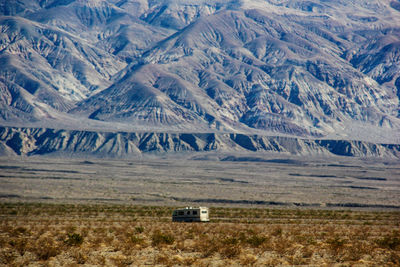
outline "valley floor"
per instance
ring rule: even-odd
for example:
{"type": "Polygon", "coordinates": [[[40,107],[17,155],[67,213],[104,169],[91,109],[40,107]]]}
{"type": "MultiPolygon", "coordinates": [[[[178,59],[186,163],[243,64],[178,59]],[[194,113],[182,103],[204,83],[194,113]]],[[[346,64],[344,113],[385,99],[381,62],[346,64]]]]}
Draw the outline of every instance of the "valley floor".
{"type": "Polygon", "coordinates": [[[46,157],[38,157],[0,158],[0,201],[67,203],[105,203],[143,205],[182,206],[194,205],[260,207],[302,207],[331,209],[340,208],[400,209],[400,163],[393,161],[386,161],[374,159],[364,160],[348,157],[322,158],[307,158],[252,154],[235,156],[206,154],[201,153],[179,158],[120,160],[90,159],[61,159],[46,157]]]}
{"type": "Polygon", "coordinates": [[[400,166],[397,162],[339,157],[326,159],[257,155],[214,155],[207,153],[178,158],[121,160],[87,159],[62,159],[43,157],[0,158],[0,266],[105,266],[280,266],[297,265],[318,266],[322,265],[353,266],[400,266],[400,166]],[[210,206],[211,223],[171,223],[171,214],[174,207],[190,206],[210,206]]]}

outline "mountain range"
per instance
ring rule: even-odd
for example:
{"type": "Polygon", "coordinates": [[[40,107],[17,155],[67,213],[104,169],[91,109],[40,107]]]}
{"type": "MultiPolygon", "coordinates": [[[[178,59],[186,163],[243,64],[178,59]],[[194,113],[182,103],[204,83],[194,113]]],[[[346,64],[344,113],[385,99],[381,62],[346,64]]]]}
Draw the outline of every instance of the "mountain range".
{"type": "Polygon", "coordinates": [[[319,0],[302,1],[298,0],[179,0],[0,0],[0,125],[4,127],[52,128],[68,131],[77,130],[100,132],[116,132],[120,131],[183,134],[214,133],[218,135],[240,134],[312,139],[358,140],[376,143],[400,144],[400,1],[396,0],[319,0]]]}

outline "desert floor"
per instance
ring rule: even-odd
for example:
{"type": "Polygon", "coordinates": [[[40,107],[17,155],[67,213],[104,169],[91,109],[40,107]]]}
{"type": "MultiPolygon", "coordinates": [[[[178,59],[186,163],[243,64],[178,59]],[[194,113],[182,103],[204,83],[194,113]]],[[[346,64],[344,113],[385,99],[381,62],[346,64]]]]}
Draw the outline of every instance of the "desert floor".
{"type": "Polygon", "coordinates": [[[276,158],[226,157],[191,160],[153,159],[123,160],[81,159],[37,158],[0,158],[0,266],[7,266],[187,266],[322,266],[400,266],[400,166],[397,162],[344,158],[327,159],[276,158]],[[171,223],[171,214],[174,207],[190,206],[210,206],[211,223],[171,223]]]}
{"type": "Polygon", "coordinates": [[[64,203],[99,203],[160,205],[168,206],[205,205],[217,205],[257,207],[284,207],[345,208],[358,207],[384,209],[391,208],[400,209],[400,163],[395,161],[364,160],[342,157],[326,159],[322,158],[264,157],[245,156],[235,157],[229,156],[216,159],[198,160],[202,156],[197,156],[197,160],[179,159],[96,160],[47,158],[41,157],[13,158],[0,158],[0,201],[10,201],[64,203]]]}

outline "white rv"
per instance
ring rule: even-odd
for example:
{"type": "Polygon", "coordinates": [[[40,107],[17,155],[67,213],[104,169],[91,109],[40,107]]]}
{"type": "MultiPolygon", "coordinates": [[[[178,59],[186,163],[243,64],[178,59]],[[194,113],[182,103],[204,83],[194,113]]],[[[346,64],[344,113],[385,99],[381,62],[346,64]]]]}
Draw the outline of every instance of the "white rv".
{"type": "Polygon", "coordinates": [[[187,208],[177,209],[173,211],[172,220],[174,222],[208,222],[209,220],[209,209],[206,207],[185,207],[187,208]]]}

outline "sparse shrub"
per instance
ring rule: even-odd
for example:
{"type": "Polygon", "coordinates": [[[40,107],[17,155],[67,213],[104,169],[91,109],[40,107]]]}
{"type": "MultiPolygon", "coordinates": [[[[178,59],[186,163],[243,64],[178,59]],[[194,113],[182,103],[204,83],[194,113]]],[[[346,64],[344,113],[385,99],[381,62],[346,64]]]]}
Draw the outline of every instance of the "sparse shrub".
{"type": "Polygon", "coordinates": [[[6,266],[9,265],[14,262],[14,261],[17,256],[12,250],[1,250],[0,253],[0,262],[1,266],[3,263],[5,267],[6,266]]]}
{"type": "Polygon", "coordinates": [[[13,239],[9,240],[9,245],[13,247],[21,256],[23,256],[26,250],[27,244],[27,239],[23,238],[16,238],[18,239],[13,239]]]}
{"type": "Polygon", "coordinates": [[[394,231],[391,235],[387,235],[380,239],[377,239],[375,242],[379,247],[393,250],[398,249],[396,248],[400,247],[400,236],[398,231],[394,231]]]}
{"type": "Polygon", "coordinates": [[[61,251],[60,247],[54,242],[54,240],[49,237],[43,237],[45,238],[40,238],[32,248],[33,252],[37,255],[40,260],[47,260],[51,257],[58,255],[61,251]]]}
{"type": "Polygon", "coordinates": [[[170,245],[174,243],[175,239],[171,234],[165,234],[158,230],[155,232],[154,232],[151,238],[152,242],[152,245],[155,246],[164,245],[162,244],[170,245]]]}
{"type": "Polygon", "coordinates": [[[0,265],[8,266],[49,265],[65,265],[78,266],[79,264],[125,266],[131,265],[142,266],[149,263],[166,266],[213,265],[228,266],[232,265],[249,266],[304,265],[318,265],[342,263],[345,267],[354,264],[362,264],[360,260],[381,266],[400,266],[398,218],[399,212],[382,212],[378,213],[346,211],[342,212],[303,210],[263,210],[214,208],[222,217],[219,222],[212,221],[208,224],[186,224],[149,220],[148,213],[156,216],[169,209],[162,207],[133,207],[129,209],[119,206],[104,205],[85,207],[84,205],[59,207],[48,205],[12,205],[8,207],[0,203],[0,210],[6,219],[0,220],[0,265]],[[71,212],[78,218],[102,209],[102,213],[87,220],[71,220],[71,212]],[[145,218],[137,217],[139,222],[133,222],[129,216],[141,209],[145,211],[145,218]],[[7,215],[6,209],[16,210],[20,217],[16,219],[7,215]],[[49,259],[60,254],[62,250],[66,250],[62,257],[57,257],[50,262],[49,259]],[[41,219],[30,220],[39,213],[41,219]],[[336,216],[341,221],[333,221],[329,219],[336,216]],[[302,225],[291,224],[302,219],[302,225]],[[255,217],[260,217],[256,224],[252,224],[255,217]],[[362,225],[367,218],[370,226],[362,225]],[[64,256],[69,257],[70,262],[66,262],[64,256]],[[146,251],[140,249],[146,246],[146,251]]]}
{"type": "Polygon", "coordinates": [[[259,247],[269,240],[266,236],[264,236],[253,234],[255,235],[253,235],[247,239],[246,238],[246,243],[247,243],[253,247],[259,247]]]}
{"type": "Polygon", "coordinates": [[[312,247],[303,247],[301,251],[303,258],[307,258],[305,259],[311,258],[314,252],[313,250],[315,249],[312,247]]]}
{"type": "Polygon", "coordinates": [[[132,235],[129,239],[129,240],[131,243],[137,245],[135,244],[140,245],[144,243],[144,239],[135,235],[132,235]]]}
{"type": "Polygon", "coordinates": [[[219,249],[219,253],[220,253],[222,257],[229,258],[233,258],[237,257],[240,253],[241,249],[239,245],[239,238],[233,237],[228,237],[224,239],[223,239],[221,243],[221,245],[219,249]]]}
{"type": "Polygon", "coordinates": [[[135,227],[135,232],[138,233],[143,233],[144,231],[144,227],[142,226],[139,226],[135,227]]]}
{"type": "Polygon", "coordinates": [[[236,245],[226,245],[221,247],[219,251],[222,257],[227,258],[234,258],[240,255],[241,251],[241,250],[240,246],[236,245]]]}
{"type": "Polygon", "coordinates": [[[271,234],[274,236],[281,236],[283,231],[281,227],[279,226],[275,228],[271,234]]]}
{"type": "Polygon", "coordinates": [[[292,244],[292,242],[287,238],[282,237],[278,238],[275,238],[274,241],[269,247],[271,248],[278,253],[282,255],[283,254],[285,254],[287,250],[291,248],[292,244]]]}
{"type": "Polygon", "coordinates": [[[391,263],[395,266],[400,266],[400,256],[399,254],[392,251],[390,254],[388,259],[390,263],[391,263]]]}
{"type": "Polygon", "coordinates": [[[316,245],[315,236],[314,236],[310,234],[295,234],[294,239],[297,242],[303,245],[316,245]]]}
{"type": "Polygon", "coordinates": [[[337,236],[335,236],[335,237],[327,239],[326,242],[331,250],[336,253],[338,253],[342,248],[343,250],[344,245],[346,244],[346,240],[343,239],[337,236]]]}
{"type": "Polygon", "coordinates": [[[237,245],[239,243],[239,239],[235,237],[226,237],[226,238],[222,240],[222,244],[228,246],[237,245]]]}
{"type": "Polygon", "coordinates": [[[202,236],[196,243],[194,247],[194,250],[201,253],[203,258],[209,257],[218,252],[218,249],[220,245],[220,241],[219,243],[218,240],[214,239],[211,239],[205,236],[202,236]]]}
{"type": "Polygon", "coordinates": [[[13,231],[14,236],[18,236],[28,234],[29,231],[28,230],[26,227],[20,227],[22,226],[18,227],[13,231]]]}
{"type": "Polygon", "coordinates": [[[157,255],[155,259],[155,263],[167,266],[171,266],[172,264],[171,260],[170,262],[170,257],[164,254],[160,254],[158,255],[157,255]]]}
{"type": "Polygon", "coordinates": [[[87,257],[85,252],[80,251],[80,249],[73,249],[71,253],[73,258],[75,259],[76,263],[81,264],[85,264],[87,260],[87,257]]]}
{"type": "Polygon", "coordinates": [[[8,214],[11,215],[18,215],[18,211],[16,210],[10,210],[8,214]]]}
{"type": "Polygon", "coordinates": [[[348,246],[346,246],[344,260],[351,261],[357,261],[361,259],[365,254],[371,254],[371,251],[372,247],[366,245],[360,241],[355,241],[357,242],[352,242],[352,244],[348,246]]]}
{"type": "Polygon", "coordinates": [[[66,244],[70,246],[80,246],[83,242],[84,239],[80,234],[76,233],[68,233],[67,235],[67,239],[65,241],[66,244]]]}
{"type": "MultiPolygon", "coordinates": [[[[7,238],[5,237],[0,236],[0,247],[5,247],[5,246],[8,242],[7,238]]],[[[1,228],[0,231],[1,233],[1,228]]]]}

